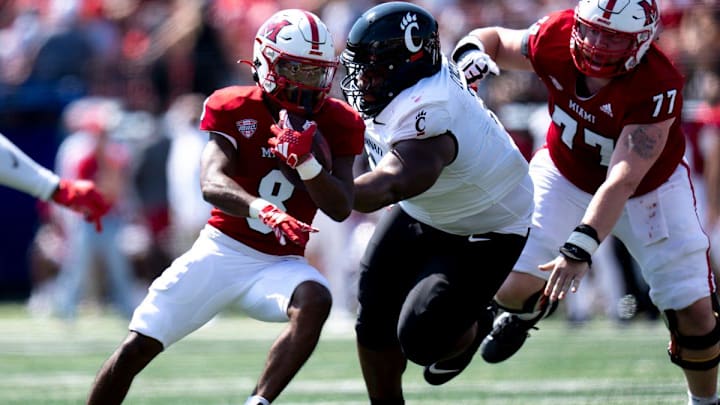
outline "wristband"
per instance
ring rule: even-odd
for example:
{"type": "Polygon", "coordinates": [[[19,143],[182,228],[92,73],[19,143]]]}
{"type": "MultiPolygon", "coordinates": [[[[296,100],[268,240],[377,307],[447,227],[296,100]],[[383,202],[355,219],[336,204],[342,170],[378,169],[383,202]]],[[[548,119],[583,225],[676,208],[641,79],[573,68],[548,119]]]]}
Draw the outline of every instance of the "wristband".
{"type": "Polygon", "coordinates": [[[485,48],[483,43],[479,39],[473,35],[467,35],[459,41],[454,49],[451,54],[451,60],[457,63],[463,56],[467,52],[475,50],[479,50],[481,52],[485,52],[485,48]]]}
{"type": "Polygon", "coordinates": [[[249,208],[249,216],[252,218],[259,218],[259,215],[262,210],[269,205],[273,204],[261,198],[257,198],[250,203],[249,208]]]}
{"type": "Polygon", "coordinates": [[[577,227],[574,230],[570,235],[566,243],[571,243],[581,248],[586,251],[591,255],[596,251],[600,243],[596,230],[588,225],[582,224],[577,227]]]}
{"type": "Polygon", "coordinates": [[[596,230],[590,226],[585,224],[582,224],[575,228],[565,243],[560,249],[560,253],[567,258],[578,261],[582,261],[586,262],[590,265],[592,264],[591,257],[597,249],[600,243],[596,230]]]}
{"type": "Polygon", "coordinates": [[[319,175],[323,168],[323,167],[311,153],[309,158],[304,161],[296,166],[296,171],[298,172],[300,179],[304,181],[312,179],[319,175]]]}

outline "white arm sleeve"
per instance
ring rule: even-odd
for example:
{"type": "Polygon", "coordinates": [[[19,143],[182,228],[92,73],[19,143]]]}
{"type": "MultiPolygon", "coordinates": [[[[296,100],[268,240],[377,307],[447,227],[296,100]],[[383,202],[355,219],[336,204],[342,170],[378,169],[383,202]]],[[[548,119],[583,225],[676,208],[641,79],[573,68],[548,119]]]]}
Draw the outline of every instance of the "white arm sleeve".
{"type": "Polygon", "coordinates": [[[28,156],[4,136],[0,133],[0,184],[13,188],[26,193],[43,200],[48,200],[51,196],[57,187],[60,179],[57,175],[48,169],[43,167],[28,156]]]}

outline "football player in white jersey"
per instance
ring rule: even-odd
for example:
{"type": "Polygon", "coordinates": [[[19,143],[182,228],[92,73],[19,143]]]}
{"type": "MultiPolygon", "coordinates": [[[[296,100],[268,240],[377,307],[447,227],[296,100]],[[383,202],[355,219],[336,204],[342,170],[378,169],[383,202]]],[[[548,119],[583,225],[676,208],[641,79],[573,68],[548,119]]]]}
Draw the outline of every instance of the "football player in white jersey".
{"type": "Polygon", "coordinates": [[[109,206],[105,198],[95,187],[95,183],[89,180],[78,180],[62,179],[52,171],[40,165],[22,151],[8,139],[0,133],[0,184],[7,186],[26,193],[44,201],[52,201],[84,215],[86,221],[94,223],[98,232],[102,230],[101,218],[108,212],[109,206]]]}
{"type": "Polygon", "coordinates": [[[494,314],[491,299],[511,270],[526,241],[533,207],[532,186],[527,162],[501,124],[477,96],[454,65],[441,54],[436,19],[423,8],[406,2],[388,2],[369,9],[353,24],[341,60],[348,72],[340,84],[346,98],[365,118],[365,144],[371,170],[355,178],[355,209],[367,213],[387,206],[362,260],[359,287],[359,312],[356,325],[359,358],[371,404],[403,404],[402,375],[409,360],[424,367],[424,377],[429,384],[441,385],[459,374],[468,365],[485,335],[490,331],[494,314]]]}

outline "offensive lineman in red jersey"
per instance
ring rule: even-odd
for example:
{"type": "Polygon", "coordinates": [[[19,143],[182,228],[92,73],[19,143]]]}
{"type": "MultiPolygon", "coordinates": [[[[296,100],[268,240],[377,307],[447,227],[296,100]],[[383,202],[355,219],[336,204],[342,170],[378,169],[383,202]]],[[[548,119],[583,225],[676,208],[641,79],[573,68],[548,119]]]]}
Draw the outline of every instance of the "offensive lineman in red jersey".
{"type": "Polygon", "coordinates": [[[481,345],[483,359],[494,364],[510,357],[522,346],[530,331],[541,318],[548,316],[569,291],[575,292],[591,264],[591,257],[600,242],[612,233],[624,242],[641,267],[653,302],[664,313],[671,336],[669,359],[684,370],[691,404],[714,404],[718,402],[716,391],[717,365],[720,360],[720,325],[717,319],[718,304],[714,294],[716,286],[707,260],[708,242],[696,214],[688,167],[683,160],[684,140],[681,128],[683,78],[663,52],[654,44],[660,19],[656,0],[580,0],[576,8],[549,14],[524,31],[495,27],[477,28],[459,41],[452,56],[470,83],[491,73],[498,74],[500,68],[534,71],[548,88],[548,110],[552,119],[544,146],[534,154],[529,170],[535,185],[535,208],[532,231],[520,259],[496,296],[496,302],[505,312],[496,319],[494,328],[481,345]]]}
{"type": "Polygon", "coordinates": [[[117,404],[124,399],[135,376],[164,349],[203,325],[225,308],[232,306],[261,321],[290,323],[272,347],[256,386],[246,405],[266,405],[276,399],[310,356],[316,345],[331,306],[331,298],[327,281],[303,256],[310,232],[318,231],[309,225],[319,208],[336,221],[347,219],[353,207],[353,160],[363,147],[364,123],[357,113],[342,101],[327,97],[338,62],[331,36],[323,22],[314,14],[292,8],[276,13],[261,26],[255,39],[253,61],[258,86],[234,86],[218,90],[206,100],[200,126],[210,137],[202,156],[201,186],[205,199],[214,205],[210,219],[191,249],[173,262],[151,286],[148,295],[136,310],[129,326],[130,334],[100,370],[88,399],[89,404],[117,404]],[[332,151],[332,168],[329,172],[311,155],[315,127],[320,128],[332,151]],[[288,165],[296,170],[303,184],[294,184],[283,176],[279,165],[288,165]],[[309,119],[303,128],[292,128],[287,119],[287,112],[309,119]]]}

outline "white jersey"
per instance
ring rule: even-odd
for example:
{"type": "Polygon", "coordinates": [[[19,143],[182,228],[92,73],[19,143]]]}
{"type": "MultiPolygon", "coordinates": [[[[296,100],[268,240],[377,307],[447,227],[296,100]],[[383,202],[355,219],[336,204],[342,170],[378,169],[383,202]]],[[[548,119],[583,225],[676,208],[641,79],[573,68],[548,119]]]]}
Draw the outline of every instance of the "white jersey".
{"type": "Polygon", "coordinates": [[[377,117],[366,120],[365,146],[372,168],[399,140],[424,139],[448,133],[453,134],[458,146],[458,153],[452,163],[446,166],[433,186],[421,194],[398,203],[406,212],[417,220],[449,233],[461,235],[491,232],[526,233],[533,207],[532,194],[532,183],[528,174],[528,163],[497,118],[465,83],[464,77],[444,57],[442,69],[434,75],[423,79],[413,86],[404,90],[391,101],[377,117]]]}

